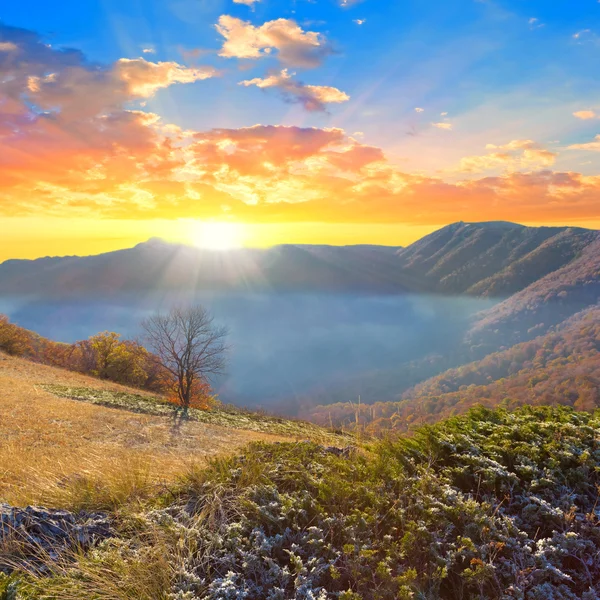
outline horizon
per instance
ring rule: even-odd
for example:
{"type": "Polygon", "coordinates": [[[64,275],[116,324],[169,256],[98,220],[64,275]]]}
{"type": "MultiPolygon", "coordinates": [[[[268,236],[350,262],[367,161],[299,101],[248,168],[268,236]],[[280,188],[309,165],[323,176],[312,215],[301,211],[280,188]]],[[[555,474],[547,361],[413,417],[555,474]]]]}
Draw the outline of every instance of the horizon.
{"type": "Polygon", "coordinates": [[[91,1],[84,4],[64,0],[60,10],[36,0],[26,5],[12,3],[4,8],[0,28],[0,218],[4,232],[0,260],[55,255],[87,255],[129,247],[151,237],[215,247],[268,247],[282,243],[407,245],[450,222],[504,220],[533,225],[600,227],[599,84],[594,74],[600,27],[598,4],[532,1],[525,6],[515,0],[460,0],[450,6],[440,0],[426,6],[416,0],[390,5],[384,16],[372,0],[328,0],[318,3],[271,0],[149,0],[144,4],[91,1]]]}
{"type": "Polygon", "coordinates": [[[168,245],[181,246],[201,251],[220,252],[225,253],[233,251],[254,250],[267,250],[273,248],[285,246],[304,246],[308,247],[315,246],[338,247],[374,246],[394,248],[406,248],[432,233],[457,224],[475,225],[500,224],[514,225],[525,227],[577,228],[581,229],[598,230],[600,227],[588,227],[570,224],[532,225],[525,224],[514,221],[465,221],[461,220],[435,227],[405,244],[364,242],[345,243],[309,242],[281,242],[265,245],[251,245],[247,244],[223,247],[207,245],[196,243],[192,240],[172,239],[156,235],[139,241],[135,241],[130,245],[117,245],[117,247],[105,249],[97,252],[82,253],[45,254],[30,256],[3,256],[0,250],[0,264],[14,260],[31,260],[61,258],[82,258],[89,257],[126,250],[130,250],[157,240],[168,245]]]}

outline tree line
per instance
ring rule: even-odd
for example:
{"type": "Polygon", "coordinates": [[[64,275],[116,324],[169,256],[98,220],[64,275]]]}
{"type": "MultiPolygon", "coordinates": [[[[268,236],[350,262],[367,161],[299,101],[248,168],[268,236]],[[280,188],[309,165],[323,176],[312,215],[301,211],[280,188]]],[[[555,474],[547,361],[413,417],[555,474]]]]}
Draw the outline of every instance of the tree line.
{"type": "Polygon", "coordinates": [[[61,343],[50,340],[11,322],[7,316],[0,314],[0,350],[10,355],[61,368],[121,384],[165,395],[168,401],[180,408],[186,417],[190,408],[208,409],[217,401],[211,382],[225,371],[227,360],[226,328],[218,326],[208,311],[203,306],[175,307],[166,313],[158,313],[141,322],[142,341],[125,339],[118,333],[106,330],[76,343],[61,343]]]}

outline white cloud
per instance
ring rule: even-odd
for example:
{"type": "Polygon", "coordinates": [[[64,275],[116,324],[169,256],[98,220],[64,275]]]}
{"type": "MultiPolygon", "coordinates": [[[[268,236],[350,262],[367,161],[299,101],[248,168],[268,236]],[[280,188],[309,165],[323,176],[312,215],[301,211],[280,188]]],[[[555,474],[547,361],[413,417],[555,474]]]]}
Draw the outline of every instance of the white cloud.
{"type": "Polygon", "coordinates": [[[331,49],[324,36],[316,32],[305,31],[292,19],[279,19],[267,22],[260,26],[256,27],[249,22],[223,14],[219,19],[216,29],[226,39],[218,55],[230,58],[256,59],[271,55],[273,51],[277,51],[277,58],[283,63],[290,66],[307,67],[315,67],[320,65],[326,56],[331,53],[331,49]]]}
{"type": "Polygon", "coordinates": [[[414,112],[421,113],[425,111],[423,110],[425,109],[418,107],[414,109],[416,111],[414,112]]]}
{"type": "Polygon", "coordinates": [[[451,123],[443,122],[439,122],[435,123],[435,122],[431,124],[437,128],[445,130],[450,130],[452,129],[452,125],[451,123]]]}
{"type": "Polygon", "coordinates": [[[278,88],[283,94],[285,98],[289,101],[302,104],[305,109],[309,111],[321,111],[325,110],[325,105],[331,103],[340,103],[348,101],[350,98],[346,93],[334,87],[328,86],[324,86],[306,85],[301,82],[294,80],[292,76],[287,69],[283,69],[281,72],[272,74],[265,78],[257,78],[243,81],[239,84],[247,87],[254,86],[264,89],[269,88],[278,88]]]}
{"type": "Polygon", "coordinates": [[[232,0],[234,1],[234,3],[247,5],[248,6],[253,7],[253,6],[255,3],[261,1],[259,0],[232,0]]]}
{"type": "Polygon", "coordinates": [[[574,39],[579,39],[586,34],[591,33],[591,30],[589,29],[585,29],[575,33],[573,36],[574,39]]]}
{"type": "Polygon", "coordinates": [[[366,23],[366,19],[357,19],[353,20],[354,23],[360,26],[366,23]]]}

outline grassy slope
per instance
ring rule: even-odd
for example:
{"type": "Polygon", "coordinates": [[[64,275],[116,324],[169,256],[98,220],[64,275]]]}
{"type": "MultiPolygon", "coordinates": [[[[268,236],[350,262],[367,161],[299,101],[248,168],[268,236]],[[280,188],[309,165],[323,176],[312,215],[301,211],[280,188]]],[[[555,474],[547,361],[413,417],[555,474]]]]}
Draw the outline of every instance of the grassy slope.
{"type": "Polygon", "coordinates": [[[283,441],[310,439],[323,443],[333,443],[335,438],[316,426],[240,413],[238,418],[232,412],[207,414],[203,422],[196,420],[175,428],[172,420],[156,411],[134,412],[101,406],[98,399],[133,398],[149,407],[155,406],[151,395],[67,371],[0,354],[0,499],[16,505],[42,502],[48,505],[76,508],[84,507],[90,502],[113,506],[130,496],[147,496],[191,469],[206,464],[208,458],[225,453],[231,453],[253,441],[283,441]],[[78,395],[85,394],[90,402],[79,402],[50,393],[49,388],[67,397],[65,390],[78,390],[78,395]]]}
{"type": "Polygon", "coordinates": [[[27,579],[17,572],[8,580],[0,575],[0,599],[14,599],[8,587],[18,585],[21,600],[196,600],[496,600],[594,600],[600,597],[600,439],[600,413],[576,413],[568,408],[523,408],[514,413],[481,409],[418,431],[413,438],[373,444],[340,456],[312,443],[253,444],[240,456],[217,460],[181,482],[134,513],[121,511],[114,516],[119,535],[85,555],[65,556],[70,562],[47,561],[52,570],[27,579]]]}

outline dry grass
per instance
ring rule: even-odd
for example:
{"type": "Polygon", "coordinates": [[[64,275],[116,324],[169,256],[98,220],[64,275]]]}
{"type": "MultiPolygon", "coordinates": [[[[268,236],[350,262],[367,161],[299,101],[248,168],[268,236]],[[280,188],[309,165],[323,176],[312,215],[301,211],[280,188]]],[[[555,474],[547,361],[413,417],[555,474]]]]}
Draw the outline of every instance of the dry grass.
{"type": "Polygon", "coordinates": [[[19,506],[35,503],[66,508],[113,508],[131,499],[147,497],[169,486],[172,481],[192,469],[205,464],[208,458],[221,454],[230,453],[252,441],[277,441],[289,439],[279,435],[228,428],[212,424],[186,421],[176,433],[169,418],[144,414],[138,414],[58,397],[42,389],[39,384],[51,384],[117,391],[132,391],[122,386],[0,354],[0,500],[19,506]]]}

